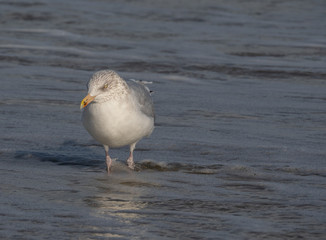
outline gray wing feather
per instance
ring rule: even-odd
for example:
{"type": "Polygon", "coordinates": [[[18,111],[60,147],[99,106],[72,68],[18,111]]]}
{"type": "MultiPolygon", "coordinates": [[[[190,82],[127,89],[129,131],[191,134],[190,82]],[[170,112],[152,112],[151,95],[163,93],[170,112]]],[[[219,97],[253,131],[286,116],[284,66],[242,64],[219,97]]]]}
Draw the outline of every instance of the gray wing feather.
{"type": "Polygon", "coordinates": [[[141,83],[131,80],[132,81],[126,81],[128,85],[132,95],[137,99],[140,109],[143,113],[150,117],[153,117],[154,119],[154,112],[153,101],[150,94],[149,89],[141,83]]]}

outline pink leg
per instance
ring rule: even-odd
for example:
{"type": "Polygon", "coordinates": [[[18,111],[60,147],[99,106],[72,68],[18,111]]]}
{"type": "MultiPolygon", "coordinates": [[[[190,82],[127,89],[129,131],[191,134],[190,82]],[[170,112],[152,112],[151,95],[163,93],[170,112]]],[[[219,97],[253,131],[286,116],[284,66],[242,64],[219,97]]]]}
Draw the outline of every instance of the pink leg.
{"type": "Polygon", "coordinates": [[[108,152],[109,149],[108,146],[104,146],[106,158],[106,167],[107,165],[106,169],[109,174],[111,169],[112,160],[109,155],[108,152]]]}
{"type": "Polygon", "coordinates": [[[136,144],[137,143],[134,143],[130,145],[130,154],[128,159],[127,160],[128,167],[133,170],[134,170],[135,166],[135,164],[133,160],[133,152],[135,148],[136,144]]]}

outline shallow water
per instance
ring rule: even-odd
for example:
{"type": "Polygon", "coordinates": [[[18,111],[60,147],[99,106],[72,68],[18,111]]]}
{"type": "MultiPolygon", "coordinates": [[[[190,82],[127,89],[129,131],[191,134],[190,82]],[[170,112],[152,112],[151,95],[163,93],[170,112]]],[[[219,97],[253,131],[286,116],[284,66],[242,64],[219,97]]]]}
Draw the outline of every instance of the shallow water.
{"type": "Polygon", "coordinates": [[[326,152],[325,148],[326,132],[326,69],[326,33],[326,7],[324,1],[288,1],[283,3],[276,1],[177,1],[77,1],[4,1],[0,2],[1,21],[0,50],[1,85],[0,92],[0,170],[1,174],[0,215],[0,239],[274,239],[322,239],[326,233],[326,152]],[[107,68],[115,69],[122,77],[152,81],[157,121],[152,136],[139,142],[135,154],[137,171],[129,171],[125,163],[129,148],[111,150],[111,156],[115,159],[111,176],[105,173],[104,150],[87,133],[81,125],[79,103],[86,93],[86,83],[94,71],[107,68]]]}

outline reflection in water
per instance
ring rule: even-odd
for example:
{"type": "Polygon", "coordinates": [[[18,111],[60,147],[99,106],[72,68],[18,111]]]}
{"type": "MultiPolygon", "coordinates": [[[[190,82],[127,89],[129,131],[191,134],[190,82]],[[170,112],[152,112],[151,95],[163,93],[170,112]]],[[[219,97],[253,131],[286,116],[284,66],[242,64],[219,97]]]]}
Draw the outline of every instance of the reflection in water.
{"type": "Polygon", "coordinates": [[[119,222],[130,223],[133,221],[142,217],[140,213],[142,209],[146,208],[147,204],[146,202],[139,200],[144,196],[148,194],[146,191],[149,187],[159,187],[159,185],[149,183],[148,179],[142,179],[142,175],[135,172],[129,171],[128,167],[120,163],[115,163],[111,175],[107,177],[97,179],[97,184],[96,186],[98,190],[96,196],[87,196],[84,200],[88,206],[95,209],[95,213],[104,217],[108,216],[112,217],[116,217],[119,222]]]}
{"type": "MultiPolygon", "coordinates": [[[[325,117],[325,33],[325,2],[317,0],[312,4],[308,1],[190,1],[99,1],[81,0],[77,5],[70,1],[37,1],[0,1],[1,17],[0,56],[1,77],[0,100],[0,223],[0,239],[257,239],[322,239],[325,235],[325,117]],[[131,172],[118,160],[111,176],[105,175],[102,148],[92,141],[81,126],[78,102],[85,92],[85,83],[94,71],[108,68],[116,69],[123,77],[152,81],[157,118],[156,129],[150,139],[144,139],[136,153],[137,172],[131,172]]],[[[116,157],[125,156],[123,150],[117,150],[116,157]]]]}

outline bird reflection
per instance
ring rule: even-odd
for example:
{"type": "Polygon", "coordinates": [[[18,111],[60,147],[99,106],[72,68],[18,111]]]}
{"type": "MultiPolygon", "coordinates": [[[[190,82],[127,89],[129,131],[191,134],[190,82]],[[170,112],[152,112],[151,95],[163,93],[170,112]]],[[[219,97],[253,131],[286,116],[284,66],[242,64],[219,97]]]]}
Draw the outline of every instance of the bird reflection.
{"type": "Polygon", "coordinates": [[[143,199],[149,189],[153,187],[159,187],[157,184],[153,183],[149,180],[143,179],[138,175],[134,173],[125,173],[123,174],[116,174],[108,179],[109,178],[98,179],[99,185],[97,186],[98,190],[98,194],[95,196],[89,196],[86,198],[84,200],[88,206],[96,209],[97,214],[104,215],[110,215],[110,217],[117,217],[119,221],[128,222],[142,217],[141,210],[147,207],[147,201],[143,199]]]}

